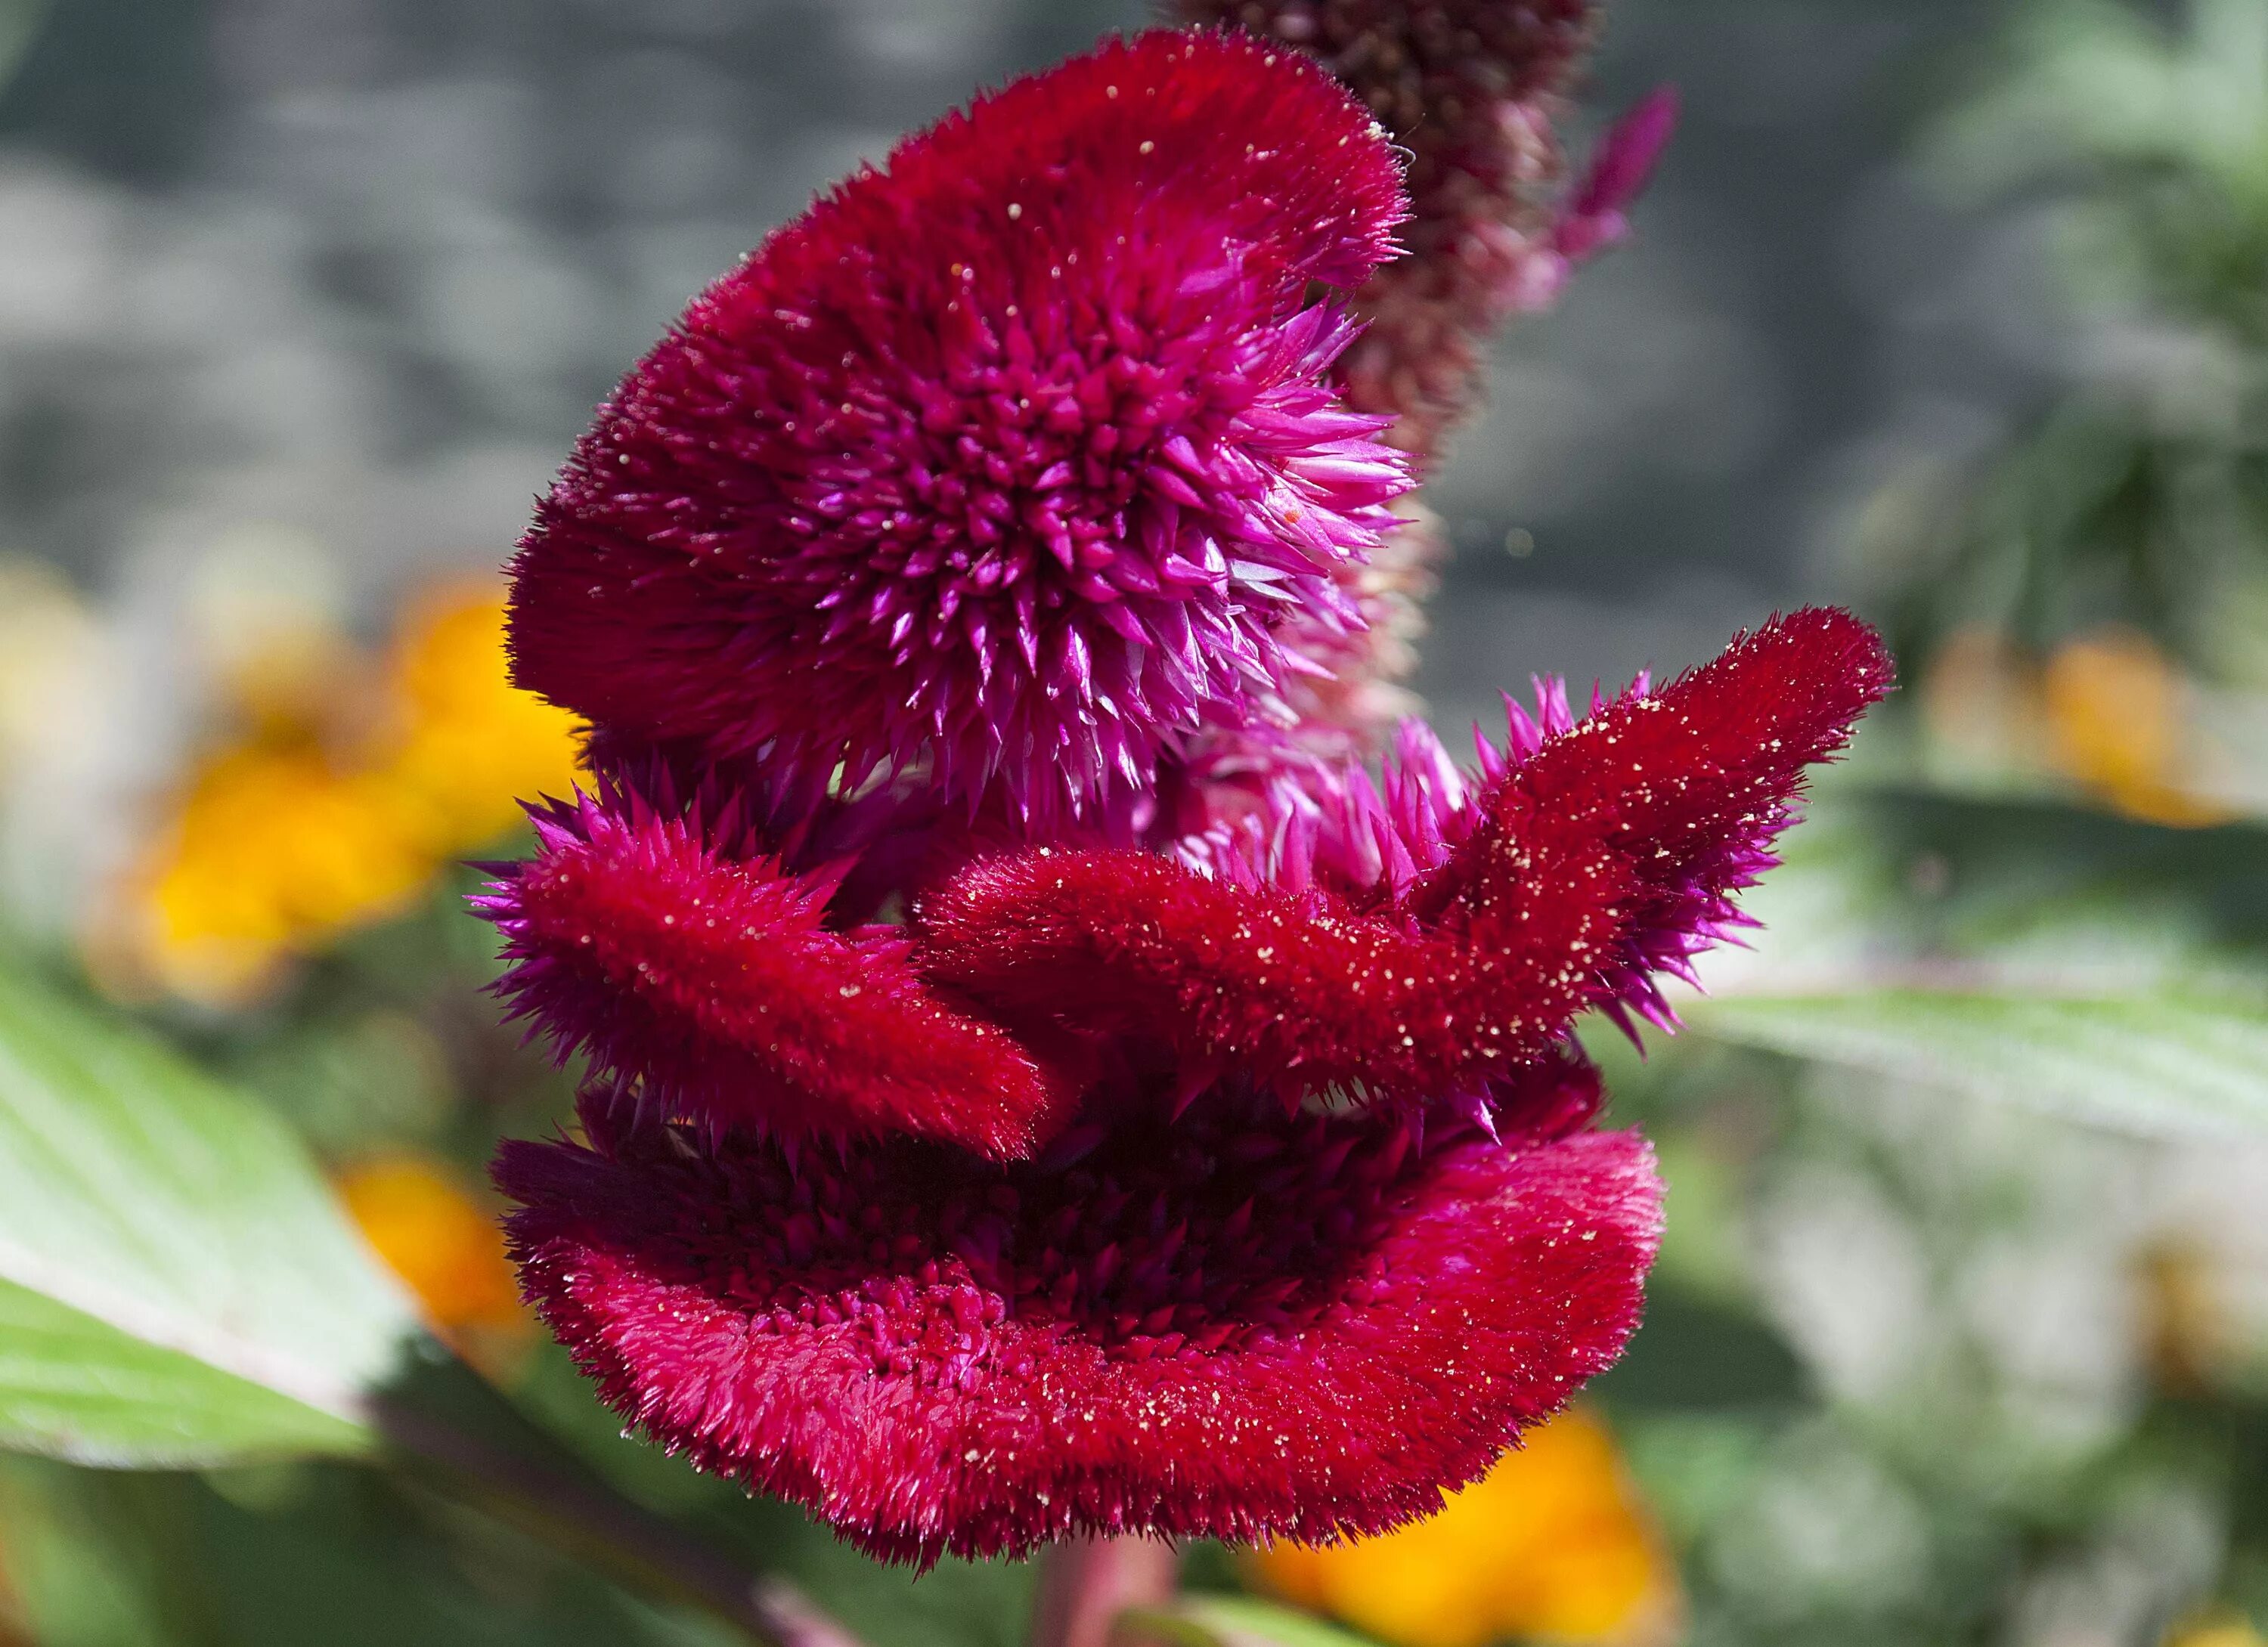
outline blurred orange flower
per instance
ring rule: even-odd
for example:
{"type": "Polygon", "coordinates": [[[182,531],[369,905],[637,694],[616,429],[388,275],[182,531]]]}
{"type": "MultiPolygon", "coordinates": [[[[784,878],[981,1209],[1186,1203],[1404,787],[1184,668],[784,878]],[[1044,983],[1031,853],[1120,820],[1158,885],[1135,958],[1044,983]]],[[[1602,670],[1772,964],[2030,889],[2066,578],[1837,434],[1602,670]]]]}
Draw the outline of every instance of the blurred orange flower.
{"type": "Polygon", "coordinates": [[[175,795],[168,814],[98,921],[91,945],[99,974],[127,989],[153,987],[213,1005],[239,1005],[256,996],[292,958],[408,907],[446,863],[503,835],[519,820],[517,796],[562,792],[574,777],[576,746],[571,717],[509,684],[504,650],[501,594],[486,583],[436,587],[411,605],[372,693],[355,689],[372,672],[342,655],[342,637],[295,634],[271,667],[257,658],[242,660],[226,679],[243,731],[234,742],[204,759],[175,795]]]}
{"type": "Polygon", "coordinates": [[[1523,1448],[1507,1454],[1482,1482],[1447,1496],[1441,1514],[1390,1535],[1327,1547],[1278,1544],[1251,1557],[1252,1572],[1262,1585],[1289,1602],[1330,1614],[1395,1647],[1482,1647],[1505,1638],[1638,1647],[1671,1639],[1681,1608],[1677,1581],[1662,1546],[1624,1471],[1611,1437],[1599,1418],[1578,1408],[1528,1433],[1523,1448]]]}
{"type": "Polygon", "coordinates": [[[342,1198],[364,1238],[421,1302],[438,1335],[481,1368],[492,1373],[509,1371],[528,1343],[533,1322],[519,1302],[518,1285],[496,1217],[469,1195],[448,1166],[419,1155],[398,1152],[372,1158],[351,1168],[338,1180],[342,1198]]]}
{"type": "Polygon", "coordinates": [[[2051,655],[2042,675],[2042,694],[2053,755],[2059,770],[2129,816],[2163,824],[2192,827],[2227,821],[2231,813],[2187,788],[2194,754],[2187,683],[2153,641],[2139,632],[2114,628],[2068,641],[2051,655]]]}
{"type": "Polygon", "coordinates": [[[1920,702],[1932,761],[1956,773],[1992,776],[2058,775],[2127,816],[2174,827],[2202,827],[2227,821],[2235,814],[2199,782],[2214,753],[2201,729],[2198,689],[2154,641],[2138,630],[2116,627],[2098,629],[2061,643],[2042,665],[1996,628],[1982,626],[1959,631],[1939,648],[1921,684],[1920,702]]]}

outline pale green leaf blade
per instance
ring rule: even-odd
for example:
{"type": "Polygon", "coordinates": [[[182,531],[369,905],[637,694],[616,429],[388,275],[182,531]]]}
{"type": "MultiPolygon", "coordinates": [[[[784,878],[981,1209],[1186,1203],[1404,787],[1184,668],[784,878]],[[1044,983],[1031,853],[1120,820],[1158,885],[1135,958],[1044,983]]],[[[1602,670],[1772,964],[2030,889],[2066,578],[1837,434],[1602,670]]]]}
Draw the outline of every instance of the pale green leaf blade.
{"type": "Polygon", "coordinates": [[[2004,989],[1885,988],[1814,994],[1739,994],[1697,1004],[1686,1011],[1694,1030],[1724,1040],[1961,1090],[2146,1136],[2268,1131],[2268,1008],[2246,999],[2155,992],[2077,996],[2004,989]]]}
{"type": "MultiPolygon", "coordinates": [[[[40,1350],[91,1349],[93,1327],[265,1391],[284,1405],[228,1402],[217,1385],[202,1395],[215,1424],[205,1458],[290,1451],[351,1451],[370,1440],[362,1424],[364,1394],[390,1376],[416,1327],[414,1306],[353,1232],[297,1137],[267,1109],[210,1080],[160,1045],[22,982],[0,974],[0,1282],[55,1307],[41,1314],[18,1297],[0,1314],[0,1355],[28,1393],[40,1350]],[[253,1435],[263,1415],[272,1423],[263,1444],[253,1435]]],[[[165,1435],[163,1414],[132,1421],[114,1407],[88,1452],[119,1464],[180,1461],[193,1438],[165,1435]]],[[[0,1445],[46,1452],[63,1446],[51,1423],[0,1422],[0,1445]]],[[[108,1356],[127,1391],[137,1374],[153,1393],[179,1364],[124,1359],[114,1345],[108,1356]]],[[[0,1414],[32,1412],[8,1400],[0,1414]]]]}
{"type": "Polygon", "coordinates": [[[192,1467],[306,1453],[352,1453],[367,1445],[367,1436],[354,1424],[182,1353],[151,1344],[39,1294],[0,1282],[0,1445],[94,1467],[192,1467]]]}

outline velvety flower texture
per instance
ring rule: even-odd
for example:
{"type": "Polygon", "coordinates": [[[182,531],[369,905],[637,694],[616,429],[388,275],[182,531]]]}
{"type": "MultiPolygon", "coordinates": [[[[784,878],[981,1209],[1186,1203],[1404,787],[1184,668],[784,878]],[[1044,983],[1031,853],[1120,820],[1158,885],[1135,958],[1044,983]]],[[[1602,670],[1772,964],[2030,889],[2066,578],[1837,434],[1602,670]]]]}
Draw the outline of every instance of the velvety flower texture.
{"type": "Polygon", "coordinates": [[[1207,724],[1242,724],[1281,696],[1287,663],[1273,633],[1290,611],[1342,628],[1359,621],[1332,575],[1373,547],[1407,472],[1373,437],[1384,422],[1338,405],[1323,378],[1355,331],[1341,305],[1308,301],[1311,284],[1352,287],[1389,254],[1403,207],[1394,161],[1366,114],[1305,60],[1250,43],[1158,33],[1013,85],[899,147],[884,170],[863,170],[704,293],[605,407],[539,513],[517,563],[512,644],[523,683],[598,722],[730,756],[755,751],[807,793],[918,766],[927,787],[975,801],[995,785],[1040,829],[1146,790],[1177,739],[1207,724]]]}
{"type": "Polygon", "coordinates": [[[976,106],[835,195],[712,293],[606,410],[521,554],[514,599],[520,671],[593,719],[592,791],[534,809],[538,845],[477,901],[508,943],[501,993],[566,1055],[587,1059],[580,1139],[508,1143],[496,1167],[528,1296],[625,1417],[697,1464],[799,1503],[886,1559],[1019,1553],[1076,1532],[1317,1540],[1424,1516],[1616,1357],[1636,1322],[1660,1216],[1650,1153],[1635,1135],[1594,1130],[1602,1091],[1569,1030],[1585,1010],[1668,1017],[1653,982],[1739,922],[1729,898],[1764,868],[1810,762],[1831,757],[1890,677],[1873,632],[1832,610],[1777,618],[1697,672],[1572,710],[1553,685],[1465,770],[1414,722],[1381,768],[1310,754],[1211,783],[1125,673],[1056,671],[1047,636],[1103,634],[1145,684],[1168,612],[1259,667],[1233,689],[1174,674],[1219,734],[1266,746],[1285,619],[1343,614],[1328,569],[1398,472],[1321,384],[1341,320],[1304,302],[1307,281],[1358,278],[1399,210],[1384,136],[1296,55],[1219,34],[1155,34],[1102,50],[976,106]],[[1083,458],[1042,490],[1094,578],[1041,545],[1002,589],[1033,592],[1034,651],[964,643],[990,512],[919,515],[928,548],[898,554],[911,465],[990,461],[968,428],[918,460],[889,439],[794,463],[778,455],[780,312],[828,315],[830,386],[877,430],[921,430],[937,404],[908,305],[927,291],[951,344],[963,268],[1018,305],[961,364],[1016,360],[1015,337],[1080,338],[1079,371],[1106,385],[1150,371],[1167,331],[1088,320],[1157,295],[1189,327],[1219,421],[1195,464],[1160,447],[1139,476],[1083,458]],[[1114,569],[1182,562],[1235,533],[1241,548],[1219,582],[1138,589],[1114,569]],[[1108,723],[1135,759],[1106,797],[1071,746],[1108,723]],[[822,468],[842,507],[795,513],[780,500],[822,468]],[[1069,250],[1099,256],[1130,245],[1111,279],[1074,283],[1069,250]],[[841,231],[887,205],[887,252],[841,231]],[[1150,142],[1194,167],[1188,177],[1144,167],[1150,142]],[[858,277],[820,279],[815,245],[858,277]]]}

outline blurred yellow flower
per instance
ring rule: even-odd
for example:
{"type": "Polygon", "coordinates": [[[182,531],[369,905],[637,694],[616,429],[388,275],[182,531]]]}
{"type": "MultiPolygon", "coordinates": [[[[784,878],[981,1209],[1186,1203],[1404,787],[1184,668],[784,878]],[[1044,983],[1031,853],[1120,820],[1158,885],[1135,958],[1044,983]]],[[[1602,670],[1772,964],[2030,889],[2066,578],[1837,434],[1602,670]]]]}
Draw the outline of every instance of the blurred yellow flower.
{"type": "Polygon", "coordinates": [[[372,1158],[347,1171],[338,1183],[349,1213],[372,1246],[419,1299],[438,1335],[491,1374],[510,1370],[529,1342],[533,1324],[522,1305],[500,1229],[491,1213],[471,1197],[448,1166],[418,1155],[400,1152],[372,1158]]]}
{"type": "Polygon", "coordinates": [[[1329,1614],[1395,1647],[1482,1647],[1502,1639],[1638,1646],[1670,1639],[1681,1608],[1675,1576],[1602,1423],[1586,1410],[1572,1409],[1528,1434],[1523,1449],[1508,1453],[1482,1482],[1448,1496],[1441,1514],[1392,1534],[1324,1548],[1278,1544],[1250,1558],[1259,1584],[1287,1601],[1329,1614]]]}
{"type": "Polygon", "coordinates": [[[2129,816],[2162,824],[2193,827],[2227,821],[2232,813],[2187,787],[2194,762],[2188,684],[2150,638],[2132,630],[2106,629],[2065,643],[2051,657],[2042,675],[2042,694],[2053,757],[2059,770],[2129,816]]]}
{"type": "Polygon", "coordinates": [[[416,839],[397,796],[373,775],[338,769],[320,750],[252,747],[222,753],[196,775],[149,857],[133,903],[140,942],[131,961],[159,985],[188,997],[223,1005],[257,993],[283,958],[301,945],[403,908],[431,873],[435,863],[416,839]]]}
{"type": "Polygon", "coordinates": [[[206,758],[190,776],[99,921],[92,945],[99,973],[128,989],[151,985],[213,1005],[239,1004],[256,996],[291,958],[406,908],[446,863],[501,835],[518,820],[517,798],[563,790],[573,780],[576,752],[571,717],[510,685],[503,647],[504,604],[495,588],[486,584],[436,588],[414,602],[370,694],[353,689],[369,673],[335,632],[285,631],[275,654],[238,658],[225,679],[242,730],[237,741],[206,758]]]}
{"type": "Polygon", "coordinates": [[[2149,1242],[2137,1254],[2138,1322],[2145,1363],[2161,1388],[2179,1395],[2194,1396],[2218,1385],[2237,1354],[2235,1327],[2212,1255],[2195,1242],[2169,1236],[2149,1242]]]}
{"type": "Polygon", "coordinates": [[[576,756],[572,717],[510,684],[503,643],[505,606],[491,585],[473,583],[429,591],[413,605],[393,652],[388,673],[398,704],[397,738],[384,772],[389,785],[422,812],[425,827],[451,855],[494,840],[520,821],[519,798],[563,793],[574,778],[576,756]]]}

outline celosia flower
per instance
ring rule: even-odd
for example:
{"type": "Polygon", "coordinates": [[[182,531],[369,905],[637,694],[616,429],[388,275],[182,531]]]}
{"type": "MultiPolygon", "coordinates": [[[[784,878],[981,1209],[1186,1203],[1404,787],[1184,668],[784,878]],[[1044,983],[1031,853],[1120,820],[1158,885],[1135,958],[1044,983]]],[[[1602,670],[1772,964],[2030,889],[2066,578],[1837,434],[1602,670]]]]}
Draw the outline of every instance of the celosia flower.
{"type": "Polygon", "coordinates": [[[1290,1601],[1336,1616],[1392,1647],[1484,1647],[1499,1640],[1545,1641],[1579,1647],[1637,1647],[1673,1638],[1678,1609],[1676,1573],[1602,1421],[1579,1406],[1534,1430],[1479,1482],[1449,1496],[1444,1512],[1427,1522],[1381,1538],[1318,1548],[1282,1542],[1252,1557],[1252,1570],[1263,1586],[1290,1601]]]}
{"type": "Polygon", "coordinates": [[[884,170],[862,171],[704,293],[606,406],[540,511],[518,561],[512,643],[522,683],[607,726],[728,757],[760,750],[774,777],[809,795],[917,768],[926,787],[976,804],[993,788],[1041,831],[1146,792],[1179,739],[1209,724],[1241,725],[1279,698],[1290,665],[1275,632],[1289,612],[1343,627],[1359,621],[1333,574],[1372,548],[1408,478],[1366,418],[1336,403],[1323,379],[1354,330],[1340,305],[1308,301],[1311,283],[1354,286],[1390,254],[1403,205],[1392,158],[1366,117],[1309,64],[1255,46],[1158,33],[1013,85],[901,146],[884,170]]]}
{"type": "Polygon", "coordinates": [[[595,791],[536,809],[538,849],[480,899],[510,940],[502,993],[561,1049],[589,1055],[580,1142],[508,1143],[497,1164],[528,1294],[618,1409],[667,1447],[812,1510],[866,1550],[901,1560],[1016,1552],[1074,1531],[1315,1540],[1382,1530],[1428,1512],[1616,1355],[1635,1322],[1660,1214],[1649,1151],[1634,1136],[1590,1130],[1601,1091],[1569,1028],[1592,1005],[1665,1015],[1651,980],[1723,932],[1801,783],[1889,680],[1872,632],[1838,612],[1797,614],[1657,693],[1642,683],[1578,722],[1555,688],[1467,774],[1415,726],[1380,776],[1312,754],[1257,767],[1226,808],[1191,733],[1268,745],[1290,622],[1348,619],[1333,577],[1399,474],[1320,383],[1340,320],[1304,302],[1308,281],[1359,278],[1398,211],[1383,134],[1297,55],[1227,36],[1156,34],[1101,51],[976,105],[822,203],[709,295],[603,413],[521,553],[513,615],[521,671],[594,717],[595,791]],[[913,481],[974,488],[999,455],[967,420],[1013,404],[975,392],[1034,358],[1023,340],[1075,340],[1063,371],[1104,386],[1202,357],[1211,433],[1167,436],[1133,478],[1116,460],[1147,402],[1060,401],[1064,432],[1105,452],[1055,474],[1042,505],[938,514],[913,481]],[[1150,671],[1185,644],[1236,649],[1258,673],[1174,673],[1169,716],[1150,671]],[[1093,579],[1033,538],[1079,521],[1093,579]],[[806,374],[857,418],[807,425],[806,374]],[[1212,582],[1140,578],[1204,561],[1225,556],[1212,582]],[[1050,636],[1098,641],[1067,673],[1050,636]]]}

